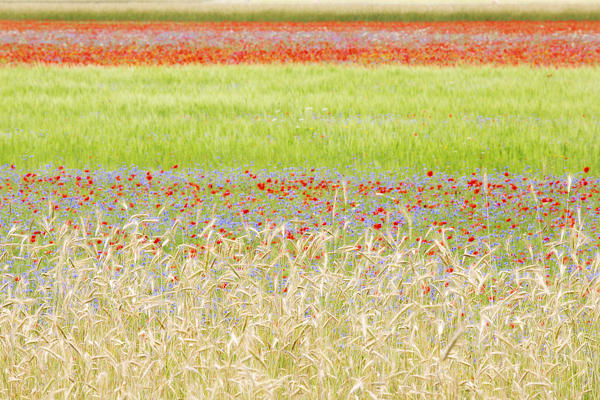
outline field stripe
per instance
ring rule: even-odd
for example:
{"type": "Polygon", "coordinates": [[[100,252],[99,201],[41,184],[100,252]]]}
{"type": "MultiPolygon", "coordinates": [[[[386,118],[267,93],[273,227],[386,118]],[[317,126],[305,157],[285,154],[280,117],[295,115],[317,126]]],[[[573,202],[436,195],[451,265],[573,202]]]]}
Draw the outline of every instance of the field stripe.
{"type": "Polygon", "coordinates": [[[600,64],[600,22],[578,21],[533,22],[529,21],[492,22],[385,23],[376,22],[280,23],[250,22],[208,23],[155,23],[44,22],[28,21],[24,22],[0,21],[0,60],[7,64],[21,63],[119,65],[295,63],[322,63],[395,64],[451,66],[466,64],[514,65],[519,64],[569,66],[592,65],[600,64]]]}
{"type": "Polygon", "coordinates": [[[365,68],[354,67],[261,65],[257,66],[100,67],[61,68],[41,67],[0,68],[0,129],[0,164],[14,164],[21,168],[39,168],[51,163],[73,167],[100,166],[111,168],[133,164],[143,167],[174,164],[212,168],[252,164],[256,167],[337,167],[353,166],[366,170],[378,167],[396,170],[408,167],[437,168],[457,172],[469,172],[476,168],[522,170],[529,168],[559,174],[588,166],[600,171],[599,98],[588,94],[600,92],[599,68],[568,69],[515,67],[421,68],[393,67],[365,68]]]}
{"type": "Polygon", "coordinates": [[[360,2],[291,2],[285,3],[263,2],[188,2],[183,1],[161,2],[140,1],[134,2],[4,2],[0,3],[0,19],[13,20],[34,19],[45,20],[160,21],[348,21],[448,21],[483,20],[600,20],[600,5],[596,1],[574,1],[509,3],[502,1],[482,1],[423,3],[425,2],[402,2],[398,4],[387,2],[370,3],[360,2]]]}

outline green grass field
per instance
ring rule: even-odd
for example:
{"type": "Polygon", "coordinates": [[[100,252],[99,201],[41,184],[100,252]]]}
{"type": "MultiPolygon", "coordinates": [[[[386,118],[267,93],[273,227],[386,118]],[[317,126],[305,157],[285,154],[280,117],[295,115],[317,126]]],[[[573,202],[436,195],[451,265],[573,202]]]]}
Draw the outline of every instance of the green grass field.
{"type": "Polygon", "coordinates": [[[600,98],[590,94],[600,92],[600,70],[596,68],[571,69],[511,68],[424,68],[388,67],[373,68],[320,66],[231,66],[225,67],[127,68],[60,68],[26,67],[0,69],[0,153],[0,164],[14,163],[23,168],[36,168],[51,164],[71,167],[98,166],[112,168],[133,164],[146,168],[177,163],[184,166],[229,167],[244,165],[263,168],[285,166],[382,168],[398,170],[407,167],[437,168],[451,172],[469,172],[476,168],[523,170],[530,168],[548,173],[580,170],[583,166],[600,167],[600,123],[599,119],[600,98]]]}

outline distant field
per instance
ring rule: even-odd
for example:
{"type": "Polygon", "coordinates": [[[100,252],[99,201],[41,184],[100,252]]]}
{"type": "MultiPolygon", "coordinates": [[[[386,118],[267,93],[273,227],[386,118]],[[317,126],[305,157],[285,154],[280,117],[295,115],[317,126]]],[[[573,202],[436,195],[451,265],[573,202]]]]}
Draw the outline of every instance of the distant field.
{"type": "Polygon", "coordinates": [[[237,65],[242,64],[320,63],[342,65],[434,65],[438,67],[462,65],[522,65],[576,67],[600,65],[600,23],[593,21],[489,21],[433,22],[322,22],[302,23],[280,22],[126,22],[120,23],[61,21],[0,21],[0,64],[9,65],[37,64],[69,66],[96,65],[164,65],[215,64],[237,65]]]}
{"type": "Polygon", "coordinates": [[[421,166],[455,172],[470,171],[476,168],[523,170],[529,167],[548,172],[562,173],[566,170],[579,170],[585,165],[600,168],[600,126],[599,121],[600,99],[589,94],[600,92],[600,70],[596,68],[563,69],[499,68],[456,68],[452,69],[391,67],[374,68],[319,66],[242,66],[208,67],[191,66],[171,68],[63,68],[19,67],[0,70],[0,136],[0,164],[16,163],[23,168],[41,167],[49,163],[77,167],[100,165],[109,168],[134,164],[141,167],[179,164],[188,166],[225,167],[251,164],[255,167],[282,166],[386,168],[393,169],[421,166]]]}
{"type": "Polygon", "coordinates": [[[0,3],[0,19],[104,20],[140,20],[207,21],[237,20],[242,21],[264,21],[367,20],[390,21],[483,20],[571,20],[600,20],[600,3],[592,0],[529,1],[522,2],[497,0],[438,0],[431,2],[404,0],[397,1],[383,0],[372,2],[353,0],[306,1],[294,0],[282,1],[260,0],[234,1],[170,1],[140,0],[132,2],[128,1],[94,1],[90,0],[72,1],[22,1],[8,0],[0,3]]]}
{"type": "Polygon", "coordinates": [[[336,5],[382,6],[381,5],[425,7],[473,5],[484,6],[490,5],[503,6],[537,6],[583,4],[595,4],[596,0],[555,0],[539,1],[481,0],[436,0],[432,1],[414,0],[378,0],[374,1],[356,0],[243,0],[136,0],[76,0],[72,1],[58,0],[6,0],[2,3],[9,4],[22,5],[45,4],[75,5],[79,4],[101,6],[124,5],[145,5],[158,4],[172,6],[198,6],[217,5],[226,6],[249,5],[298,6],[321,5],[319,6],[336,5]]]}

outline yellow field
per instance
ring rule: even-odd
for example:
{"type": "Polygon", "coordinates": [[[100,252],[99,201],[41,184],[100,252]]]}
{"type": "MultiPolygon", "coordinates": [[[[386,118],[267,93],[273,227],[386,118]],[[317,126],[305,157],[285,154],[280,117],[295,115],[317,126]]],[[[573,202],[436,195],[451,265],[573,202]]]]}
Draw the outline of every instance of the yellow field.
{"type": "Polygon", "coordinates": [[[537,1],[481,0],[437,0],[430,2],[419,0],[379,0],[375,1],[353,0],[193,0],[168,0],[164,1],[148,0],[127,1],[123,0],[100,1],[88,0],[68,1],[40,0],[36,1],[4,0],[0,3],[0,18],[10,17],[11,13],[23,15],[42,16],[46,13],[65,13],[69,14],[86,13],[98,14],[149,13],[182,13],[203,14],[208,13],[257,14],[263,12],[278,12],[299,14],[332,13],[355,14],[373,13],[392,14],[421,13],[443,14],[482,13],[517,15],[526,13],[531,14],[541,13],[542,17],[549,14],[580,14],[600,12],[600,3],[596,0],[559,0],[537,1]]]}

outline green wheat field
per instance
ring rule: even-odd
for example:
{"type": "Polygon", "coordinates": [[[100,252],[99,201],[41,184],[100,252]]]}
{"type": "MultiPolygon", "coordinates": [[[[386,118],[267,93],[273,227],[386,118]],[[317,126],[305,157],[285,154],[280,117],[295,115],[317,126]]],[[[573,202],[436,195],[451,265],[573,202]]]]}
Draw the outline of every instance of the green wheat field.
{"type": "Polygon", "coordinates": [[[24,167],[37,168],[50,164],[79,168],[91,166],[120,167],[126,162],[143,167],[177,164],[192,167],[252,165],[257,169],[296,166],[401,169],[411,166],[442,169],[451,172],[470,172],[473,168],[522,170],[528,167],[543,173],[563,173],[583,168],[582,160],[600,169],[600,129],[599,122],[600,98],[590,94],[600,91],[600,71],[596,68],[556,69],[516,67],[504,68],[480,67],[436,68],[381,67],[375,68],[320,66],[253,66],[193,67],[133,67],[100,68],[24,67],[0,69],[0,80],[7,83],[0,88],[0,129],[4,150],[0,155],[0,164],[17,159],[24,167]]]}

